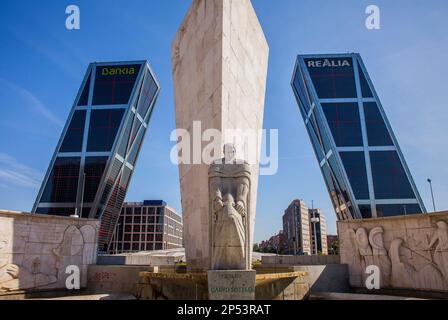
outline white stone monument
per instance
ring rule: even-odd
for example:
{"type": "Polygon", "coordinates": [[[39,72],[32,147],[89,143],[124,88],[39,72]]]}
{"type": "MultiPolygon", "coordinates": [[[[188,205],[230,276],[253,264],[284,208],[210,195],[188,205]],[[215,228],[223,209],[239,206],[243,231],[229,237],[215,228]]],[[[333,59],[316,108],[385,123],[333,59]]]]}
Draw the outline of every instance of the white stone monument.
{"type": "MultiPolygon", "coordinates": [[[[202,133],[208,129],[216,129],[223,133],[230,129],[258,131],[262,129],[268,59],[268,45],[250,0],[194,0],[174,40],[172,48],[172,63],[175,94],[176,128],[187,130],[191,138],[190,145],[193,146],[199,137],[201,150],[210,143],[201,141],[202,133]]],[[[191,147],[191,163],[179,163],[186,256],[189,270],[205,271],[209,269],[211,264],[210,253],[208,171],[210,163],[203,163],[201,153],[197,154],[191,147]]],[[[248,243],[252,244],[257,193],[260,150],[261,140],[236,142],[231,138],[222,134],[220,143],[220,151],[225,143],[235,143],[237,153],[236,157],[249,163],[252,182],[248,206],[254,214],[249,215],[248,228],[248,243]],[[249,161],[247,150],[256,147],[255,161],[249,161]]],[[[247,259],[251,260],[252,248],[249,244],[247,259]]],[[[221,159],[223,154],[215,154],[214,159],[221,159]]]]}

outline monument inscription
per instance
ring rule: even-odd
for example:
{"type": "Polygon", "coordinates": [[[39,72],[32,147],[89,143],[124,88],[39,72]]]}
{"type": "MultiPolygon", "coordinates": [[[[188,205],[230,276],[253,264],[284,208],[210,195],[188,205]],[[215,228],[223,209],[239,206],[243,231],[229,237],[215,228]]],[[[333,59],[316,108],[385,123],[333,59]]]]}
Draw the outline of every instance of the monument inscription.
{"type": "Polygon", "coordinates": [[[247,271],[229,270],[225,271],[221,270],[217,271],[212,270],[208,272],[208,280],[209,300],[255,300],[255,293],[256,271],[247,271]]]}

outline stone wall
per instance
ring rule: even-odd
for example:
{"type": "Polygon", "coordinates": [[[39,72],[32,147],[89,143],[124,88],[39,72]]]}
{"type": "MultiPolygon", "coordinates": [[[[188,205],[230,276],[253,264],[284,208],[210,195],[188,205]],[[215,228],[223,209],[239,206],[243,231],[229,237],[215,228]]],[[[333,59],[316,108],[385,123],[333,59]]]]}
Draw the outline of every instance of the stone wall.
{"type": "Polygon", "coordinates": [[[439,292],[448,292],[448,212],[439,212],[441,213],[360,220],[338,221],[338,231],[341,242],[341,263],[349,265],[349,281],[352,287],[364,288],[368,275],[365,270],[369,266],[377,266],[380,271],[380,283],[381,289],[404,289],[439,292]]]}
{"type": "Polygon", "coordinates": [[[299,255],[295,256],[291,255],[274,255],[270,256],[262,256],[262,265],[265,267],[286,266],[309,265],[316,265],[339,264],[340,262],[340,256],[336,255],[299,255]]]}
{"type": "Polygon", "coordinates": [[[85,287],[87,282],[87,266],[96,262],[97,240],[99,225],[99,220],[51,216],[5,211],[0,211],[0,295],[20,291],[28,292],[32,291],[65,289],[67,276],[66,271],[67,266],[72,265],[78,266],[80,271],[81,287],[85,287]]]}

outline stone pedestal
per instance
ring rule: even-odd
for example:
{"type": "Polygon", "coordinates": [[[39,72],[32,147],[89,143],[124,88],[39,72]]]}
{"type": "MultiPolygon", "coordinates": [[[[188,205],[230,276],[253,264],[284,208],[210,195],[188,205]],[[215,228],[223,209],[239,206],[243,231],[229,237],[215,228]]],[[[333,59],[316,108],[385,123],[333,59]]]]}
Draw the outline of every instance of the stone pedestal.
{"type": "MultiPolygon", "coordinates": [[[[262,129],[268,59],[268,45],[250,0],[194,0],[174,39],[172,47],[172,61],[177,129],[186,130],[189,135],[189,141],[181,141],[190,147],[190,163],[179,163],[179,169],[184,225],[184,237],[188,266],[190,270],[208,270],[210,266],[208,171],[209,163],[204,163],[202,151],[210,144],[210,139],[202,134],[208,129],[215,129],[222,133],[230,129],[254,132],[262,129]],[[194,152],[194,146],[200,149],[199,153],[194,152]]],[[[260,150],[261,140],[253,142],[246,140],[235,144],[237,151],[236,157],[249,162],[251,167],[252,185],[250,199],[253,212],[250,216],[250,230],[254,230],[256,197],[257,193],[260,150]],[[245,151],[255,147],[255,161],[248,161],[245,151]]],[[[221,153],[223,144],[234,142],[230,136],[221,136],[217,143],[221,145],[217,150],[221,153]]],[[[221,159],[224,154],[213,154],[214,159],[221,159]]],[[[252,244],[253,232],[248,236],[252,244]]]]}
{"type": "Polygon", "coordinates": [[[209,300],[255,300],[256,271],[234,271],[230,270],[224,271],[218,271],[212,270],[207,273],[208,281],[209,300]]]}

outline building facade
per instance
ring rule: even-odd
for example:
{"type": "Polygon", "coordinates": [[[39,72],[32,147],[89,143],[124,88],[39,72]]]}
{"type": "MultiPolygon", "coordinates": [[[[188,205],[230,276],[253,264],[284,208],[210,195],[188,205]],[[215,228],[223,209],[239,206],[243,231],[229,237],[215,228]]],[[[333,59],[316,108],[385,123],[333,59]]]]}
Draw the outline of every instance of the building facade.
{"type": "Polygon", "coordinates": [[[32,210],[33,213],[67,216],[73,215],[101,219],[98,248],[100,252],[106,252],[121,209],[149,123],[160,88],[156,79],[147,61],[134,61],[136,62],[93,63],[89,66],[61,136],[32,210]]]}
{"type": "Polygon", "coordinates": [[[136,203],[124,203],[108,252],[112,254],[171,249],[183,247],[183,228],[181,216],[173,209],[168,206],[164,201],[154,200],[145,200],[147,201],[136,203]]]}
{"type": "Polygon", "coordinates": [[[310,229],[309,210],[305,203],[301,200],[294,200],[285,211],[283,218],[283,232],[285,244],[285,253],[288,254],[298,255],[311,254],[311,236],[310,229]]]}
{"type": "Polygon", "coordinates": [[[328,255],[327,236],[326,221],[325,216],[320,209],[309,209],[310,228],[311,238],[311,254],[321,254],[328,255]]]}
{"type": "Polygon", "coordinates": [[[298,57],[292,81],[292,86],[313,147],[337,215],[338,220],[357,219],[422,213],[426,212],[425,208],[373,85],[359,54],[341,54],[337,55],[302,55],[298,57]]]}
{"type": "Polygon", "coordinates": [[[285,252],[285,238],[282,229],[279,233],[260,243],[259,248],[261,252],[273,253],[282,254],[285,252]]]}

